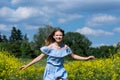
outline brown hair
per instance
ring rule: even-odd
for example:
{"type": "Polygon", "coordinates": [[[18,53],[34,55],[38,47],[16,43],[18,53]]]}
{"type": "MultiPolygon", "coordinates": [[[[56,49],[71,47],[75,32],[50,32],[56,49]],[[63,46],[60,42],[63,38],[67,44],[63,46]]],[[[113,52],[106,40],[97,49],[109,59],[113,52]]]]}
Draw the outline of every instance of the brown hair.
{"type": "Polygon", "coordinates": [[[53,37],[55,33],[55,32],[59,31],[62,32],[62,33],[64,37],[64,30],[63,30],[59,28],[57,29],[56,29],[52,32],[51,33],[46,39],[45,42],[46,47],[47,46],[56,41],[55,40],[53,37]]]}

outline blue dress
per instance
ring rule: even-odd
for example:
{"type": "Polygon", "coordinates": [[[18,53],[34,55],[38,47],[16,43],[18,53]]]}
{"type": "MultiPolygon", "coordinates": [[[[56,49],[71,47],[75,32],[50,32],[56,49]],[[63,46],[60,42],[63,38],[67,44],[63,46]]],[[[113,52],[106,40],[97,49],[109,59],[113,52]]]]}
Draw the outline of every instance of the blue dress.
{"type": "Polygon", "coordinates": [[[66,70],[65,70],[63,65],[64,61],[64,59],[63,58],[68,55],[72,53],[71,49],[69,47],[65,48],[60,48],[62,49],[58,50],[51,48],[46,47],[48,46],[44,46],[39,49],[43,52],[41,53],[43,53],[47,55],[48,55],[46,67],[44,73],[44,78],[43,76],[44,80],[57,80],[58,78],[62,78],[64,80],[68,79],[67,78],[67,74],[66,70]]]}

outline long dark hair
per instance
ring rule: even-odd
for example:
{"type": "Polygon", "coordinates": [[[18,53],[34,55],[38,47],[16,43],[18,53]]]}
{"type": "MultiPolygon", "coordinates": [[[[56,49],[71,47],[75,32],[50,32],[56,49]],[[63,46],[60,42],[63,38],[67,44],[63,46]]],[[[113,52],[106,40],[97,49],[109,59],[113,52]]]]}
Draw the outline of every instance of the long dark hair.
{"type": "Polygon", "coordinates": [[[62,33],[64,37],[64,30],[63,30],[59,28],[57,29],[56,29],[52,32],[51,33],[46,39],[45,42],[46,47],[47,46],[56,41],[55,40],[53,37],[55,33],[55,32],[59,31],[62,32],[62,33]]]}

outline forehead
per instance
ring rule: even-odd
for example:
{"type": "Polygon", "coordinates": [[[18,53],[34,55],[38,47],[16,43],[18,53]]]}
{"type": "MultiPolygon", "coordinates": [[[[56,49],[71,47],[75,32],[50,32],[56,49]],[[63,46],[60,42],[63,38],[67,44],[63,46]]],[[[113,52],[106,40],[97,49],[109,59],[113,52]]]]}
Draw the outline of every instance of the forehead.
{"type": "Polygon", "coordinates": [[[60,31],[56,31],[55,34],[64,34],[60,31]]]}

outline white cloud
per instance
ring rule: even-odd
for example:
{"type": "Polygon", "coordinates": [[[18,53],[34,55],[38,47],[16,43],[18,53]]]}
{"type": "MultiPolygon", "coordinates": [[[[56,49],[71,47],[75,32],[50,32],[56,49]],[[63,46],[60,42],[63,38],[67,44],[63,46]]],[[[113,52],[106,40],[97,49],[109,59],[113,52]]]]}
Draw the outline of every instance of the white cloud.
{"type": "Polygon", "coordinates": [[[39,26],[34,26],[28,25],[24,25],[25,29],[28,30],[38,30],[39,26]]]}
{"type": "Polygon", "coordinates": [[[42,14],[43,13],[33,8],[21,7],[20,7],[15,10],[10,8],[4,7],[0,9],[0,14],[1,12],[0,17],[7,18],[5,19],[11,22],[15,22],[18,21],[29,18],[34,16],[38,16],[38,14],[42,14]]]}
{"type": "Polygon", "coordinates": [[[38,8],[43,7],[47,5],[47,6],[51,9],[49,10],[54,9],[54,12],[58,11],[62,11],[66,13],[71,11],[73,13],[82,12],[80,11],[84,12],[88,11],[92,12],[97,11],[95,12],[100,11],[98,12],[109,10],[113,10],[118,9],[119,11],[120,4],[120,0],[108,0],[110,1],[104,0],[86,0],[88,1],[84,0],[34,0],[36,1],[32,0],[11,0],[11,4],[13,5],[14,4],[16,6],[25,6],[32,7],[30,6],[38,8]]]}
{"type": "Polygon", "coordinates": [[[117,27],[116,29],[115,27],[113,31],[120,33],[120,27],[117,27]]]}
{"type": "Polygon", "coordinates": [[[77,19],[84,17],[83,16],[78,14],[74,14],[70,15],[66,14],[66,16],[64,13],[64,18],[60,18],[58,19],[58,23],[63,23],[77,19]]]}
{"type": "Polygon", "coordinates": [[[68,21],[64,18],[61,18],[57,21],[60,23],[64,23],[68,21]]]}
{"type": "Polygon", "coordinates": [[[31,15],[32,9],[24,8],[21,7],[16,10],[11,9],[11,8],[4,7],[0,9],[1,15],[0,13],[0,17],[2,17],[6,19],[7,21],[14,22],[27,18],[31,15]]]}
{"type": "Polygon", "coordinates": [[[73,11],[77,13],[77,12],[81,12],[79,13],[84,12],[97,12],[101,13],[103,11],[115,10],[119,10],[120,4],[120,0],[108,0],[110,1],[104,0],[86,0],[88,1],[84,0],[59,0],[62,2],[57,1],[60,3],[58,4],[57,5],[58,9],[59,9],[65,12],[70,12],[71,11],[72,12],[73,11]]]}
{"type": "Polygon", "coordinates": [[[103,14],[97,14],[99,15],[94,15],[92,18],[87,20],[87,25],[90,26],[94,26],[106,24],[110,24],[116,22],[118,20],[117,17],[111,15],[103,14]]]}
{"type": "Polygon", "coordinates": [[[4,18],[8,17],[8,16],[13,14],[13,10],[9,8],[5,7],[4,7],[0,9],[0,17],[6,17],[4,18]]]}
{"type": "Polygon", "coordinates": [[[92,44],[91,47],[97,47],[106,46],[110,46],[112,44],[108,44],[103,43],[99,44],[92,44]]]}
{"type": "MultiPolygon", "coordinates": [[[[102,10],[102,9],[106,7],[101,7],[104,5],[105,6],[107,5],[105,4],[112,3],[113,1],[112,7],[115,5],[115,6],[119,4],[116,4],[115,3],[118,3],[119,0],[110,0],[109,2],[107,1],[103,1],[99,0],[101,1],[91,0],[87,1],[83,0],[62,0],[58,1],[54,0],[34,0],[36,1],[30,0],[11,0],[11,5],[8,5],[14,7],[14,9],[8,8],[5,9],[3,5],[3,9],[5,10],[1,11],[0,9],[0,16],[4,15],[4,17],[2,18],[7,19],[4,21],[12,22],[16,22],[24,20],[26,21],[27,20],[30,18],[33,19],[41,18],[42,21],[42,23],[40,20],[39,24],[41,22],[42,24],[43,20],[46,24],[46,20],[50,22],[51,22],[51,18],[58,19],[56,20],[60,23],[64,23],[68,21],[70,21],[74,19],[77,19],[81,17],[80,13],[86,11],[90,11],[94,10],[96,11],[100,9],[102,10]],[[60,15],[59,14],[59,13],[68,14],[73,16],[64,17],[66,16],[60,15]],[[94,7],[96,6],[97,3],[97,6],[99,5],[99,7],[98,7],[94,7]],[[101,5],[102,3],[102,6],[101,5]],[[14,10],[15,9],[17,10],[14,10]]],[[[112,4],[108,4],[110,5],[112,4]]]]}
{"type": "Polygon", "coordinates": [[[0,24],[0,30],[3,31],[9,31],[10,29],[10,28],[3,24],[0,24]]]}
{"type": "Polygon", "coordinates": [[[12,0],[11,3],[12,4],[17,4],[22,0],[12,0]]]}
{"type": "Polygon", "coordinates": [[[102,30],[98,29],[100,30],[96,30],[86,27],[81,28],[83,29],[79,29],[76,31],[82,34],[87,35],[100,36],[109,36],[113,35],[113,33],[102,30]]]}
{"type": "Polygon", "coordinates": [[[13,15],[17,18],[21,20],[22,19],[26,19],[30,17],[36,16],[40,13],[37,9],[28,7],[19,7],[14,13],[13,15]]]}

